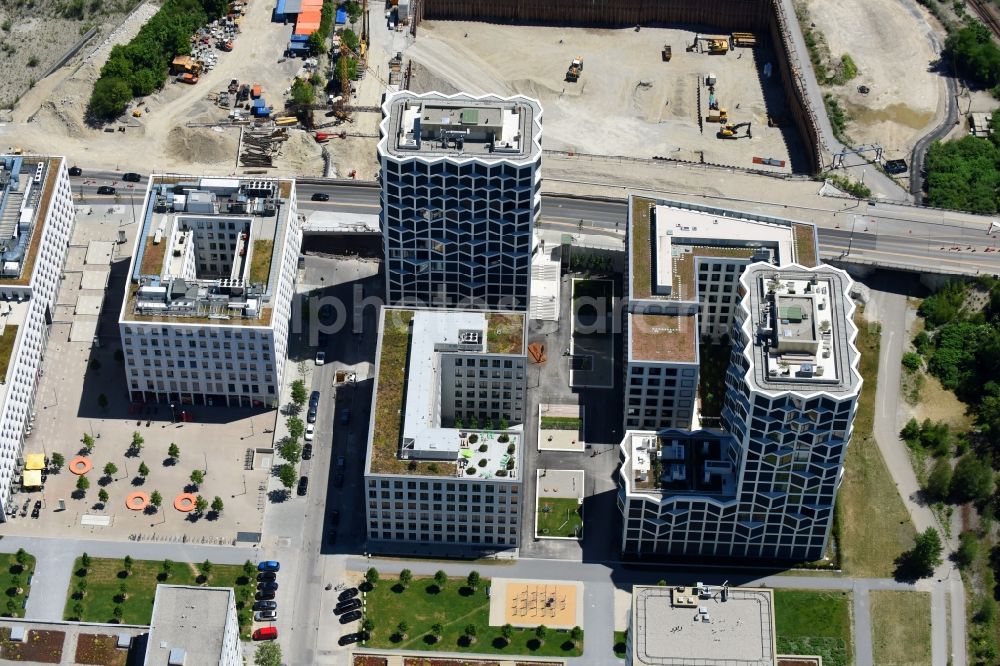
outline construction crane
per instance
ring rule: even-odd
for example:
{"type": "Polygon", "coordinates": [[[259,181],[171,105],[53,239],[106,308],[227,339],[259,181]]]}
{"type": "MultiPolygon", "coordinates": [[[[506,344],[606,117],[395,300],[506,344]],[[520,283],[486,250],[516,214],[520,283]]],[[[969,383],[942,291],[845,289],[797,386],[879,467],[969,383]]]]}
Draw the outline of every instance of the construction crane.
{"type": "Polygon", "coordinates": [[[738,136],[737,131],[745,127],[746,131],[745,138],[752,138],[751,127],[751,122],[742,122],[744,123],[732,124],[727,124],[721,128],[717,134],[717,137],[721,139],[738,139],[743,137],[739,135],[738,136]]]}

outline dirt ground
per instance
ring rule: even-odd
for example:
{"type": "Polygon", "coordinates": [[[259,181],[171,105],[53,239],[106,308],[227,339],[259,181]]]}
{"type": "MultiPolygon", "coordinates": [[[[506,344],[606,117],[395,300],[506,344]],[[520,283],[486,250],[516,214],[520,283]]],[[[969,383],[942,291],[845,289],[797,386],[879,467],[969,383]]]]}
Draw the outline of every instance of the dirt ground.
{"type": "Polygon", "coordinates": [[[852,119],[847,126],[847,134],[857,145],[876,143],[885,148],[888,158],[906,158],[916,141],[934,125],[936,113],[944,114],[943,101],[946,90],[945,81],[931,69],[931,64],[940,57],[932,40],[944,41],[943,32],[932,18],[908,0],[846,0],[835,2],[808,0],[807,5],[812,23],[824,36],[834,58],[849,53],[859,69],[859,75],[844,85],[825,88],[837,96],[852,119]],[[871,88],[866,96],[858,92],[858,85],[871,88]]]}
{"type": "Polygon", "coordinates": [[[773,61],[773,54],[763,49],[737,49],[721,57],[685,50],[695,36],[690,30],[645,27],[642,31],[503,25],[473,22],[427,21],[421,23],[417,38],[406,54],[415,64],[411,90],[511,95],[522,94],[538,99],[542,104],[545,148],[583,153],[643,157],[660,156],[697,161],[703,152],[705,161],[751,168],[753,155],[786,160],[786,172],[801,152],[794,129],[767,128],[767,114],[776,115],[786,106],[778,77],[763,77],[765,63],[773,61]],[[716,95],[733,123],[752,122],[752,138],[729,141],[716,139],[717,125],[705,122],[703,132],[698,127],[698,92],[701,87],[702,114],[707,110],[708,91],[703,78],[711,72],[717,75],[716,95]],[[574,56],[584,57],[584,69],[579,82],[564,82],[567,68],[574,56]],[[673,60],[664,63],[660,55],[664,44],[672,45],[673,60]]]}
{"type": "MultiPolygon", "coordinates": [[[[217,68],[202,75],[198,85],[189,86],[169,80],[162,90],[136,103],[143,116],[129,118],[126,132],[108,132],[87,126],[82,118],[92,87],[113,44],[128,42],[157,8],[145,4],[101,46],[82,55],[80,62],[69,64],[38,85],[39,93],[25,96],[13,112],[12,121],[0,128],[0,146],[15,145],[37,153],[67,155],[71,162],[139,172],[188,171],[196,167],[201,174],[226,174],[239,171],[236,164],[239,128],[205,127],[226,119],[227,110],[217,107],[208,96],[227,87],[231,78],[262,85],[266,103],[280,113],[284,106],[284,94],[303,62],[294,58],[279,63],[292,27],[270,22],[273,3],[255,0],[249,6],[232,53],[220,53],[217,68]]],[[[301,131],[291,131],[291,138],[284,143],[274,171],[311,175],[322,175],[320,147],[301,131]]]]}

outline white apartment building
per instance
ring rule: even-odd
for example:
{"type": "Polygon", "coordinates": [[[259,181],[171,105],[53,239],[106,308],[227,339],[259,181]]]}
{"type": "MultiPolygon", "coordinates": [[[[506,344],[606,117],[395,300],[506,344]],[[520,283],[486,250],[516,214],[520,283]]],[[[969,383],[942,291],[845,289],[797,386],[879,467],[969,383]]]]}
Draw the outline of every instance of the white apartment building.
{"type": "Polygon", "coordinates": [[[133,401],[204,405],[277,406],[285,358],[301,235],[301,222],[297,213],[294,180],[278,179],[216,178],[151,176],[143,216],[130,269],[130,282],[119,320],[128,389],[133,401]]]}
{"type": "Polygon", "coordinates": [[[156,588],[143,666],[203,665],[208,666],[243,666],[244,662],[236,609],[235,594],[232,588],[221,588],[160,584],[156,588]]]}
{"type": "Polygon", "coordinates": [[[518,547],[522,503],[522,456],[527,364],[524,313],[388,308],[381,310],[373,401],[365,472],[369,552],[421,554],[448,552],[456,554],[478,553],[512,557],[518,547]]]}
{"type": "Polygon", "coordinates": [[[733,317],[731,360],[726,376],[720,431],[628,431],[621,445],[618,504],[623,516],[622,551],[627,556],[699,556],[807,561],[819,560],[826,552],[861,383],[850,278],[842,271],[825,265],[812,268],[756,262],[745,268],[739,278],[738,301],[733,317]]]}
{"type": "Polygon", "coordinates": [[[381,163],[381,222],[384,238],[387,300],[389,304],[517,311],[528,310],[534,225],[540,212],[541,108],[538,101],[524,97],[418,94],[402,91],[385,99],[378,152],[381,163]]]}
{"type": "MultiPolygon", "coordinates": [[[[732,317],[739,299],[738,280],[746,266],[757,260],[776,264],[794,263],[813,267],[818,255],[813,225],[666,200],[633,195],[629,197],[625,372],[625,429],[697,428],[700,424],[697,397],[702,349],[699,340],[725,341],[732,331],[732,317]]],[[[718,426],[716,414],[708,425],[718,426]]]]}
{"type": "Polygon", "coordinates": [[[37,383],[43,368],[54,304],[75,218],[69,178],[63,157],[9,156],[0,156],[0,501],[0,521],[6,518],[12,493],[21,478],[25,438],[29,435],[34,418],[37,383]]]}

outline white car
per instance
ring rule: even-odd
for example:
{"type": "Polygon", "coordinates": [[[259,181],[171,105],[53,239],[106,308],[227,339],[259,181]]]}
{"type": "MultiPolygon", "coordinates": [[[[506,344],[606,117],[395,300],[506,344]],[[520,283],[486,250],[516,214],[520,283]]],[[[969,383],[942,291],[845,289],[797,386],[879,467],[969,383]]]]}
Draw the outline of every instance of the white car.
{"type": "Polygon", "coordinates": [[[324,365],[325,361],[325,352],[321,351],[316,354],[315,363],[318,367],[324,365]]]}
{"type": "Polygon", "coordinates": [[[313,441],[315,432],[315,424],[308,424],[305,429],[304,438],[307,443],[313,441]]]}

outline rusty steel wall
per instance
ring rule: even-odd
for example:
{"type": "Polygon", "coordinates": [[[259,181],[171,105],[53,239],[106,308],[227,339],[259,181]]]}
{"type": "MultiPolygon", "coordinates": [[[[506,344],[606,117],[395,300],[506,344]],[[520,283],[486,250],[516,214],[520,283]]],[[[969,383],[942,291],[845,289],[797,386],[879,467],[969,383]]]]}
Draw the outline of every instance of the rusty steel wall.
{"type": "Polygon", "coordinates": [[[775,53],[790,115],[801,138],[809,171],[815,173],[821,169],[819,142],[815,116],[810,112],[803,88],[789,59],[790,48],[787,42],[785,19],[780,13],[780,0],[418,0],[413,29],[415,35],[418,22],[425,19],[454,20],[610,27],[658,24],[679,24],[711,27],[720,31],[756,31],[763,42],[769,41],[775,53]]]}

